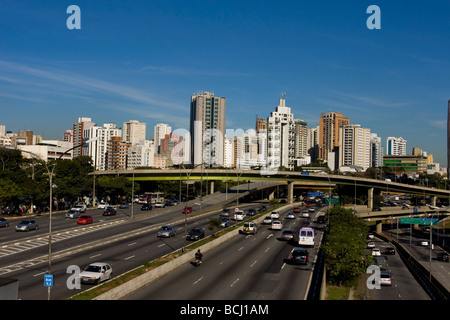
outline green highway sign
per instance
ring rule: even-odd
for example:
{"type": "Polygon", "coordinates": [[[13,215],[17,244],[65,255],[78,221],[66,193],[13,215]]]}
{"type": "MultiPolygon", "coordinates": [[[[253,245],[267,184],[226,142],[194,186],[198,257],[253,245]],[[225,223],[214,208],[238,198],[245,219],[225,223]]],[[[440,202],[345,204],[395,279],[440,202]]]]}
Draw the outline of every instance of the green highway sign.
{"type": "Polygon", "coordinates": [[[430,225],[431,223],[434,225],[439,225],[439,219],[437,218],[429,219],[431,218],[400,218],[400,223],[403,224],[411,224],[426,225],[430,225]]]}

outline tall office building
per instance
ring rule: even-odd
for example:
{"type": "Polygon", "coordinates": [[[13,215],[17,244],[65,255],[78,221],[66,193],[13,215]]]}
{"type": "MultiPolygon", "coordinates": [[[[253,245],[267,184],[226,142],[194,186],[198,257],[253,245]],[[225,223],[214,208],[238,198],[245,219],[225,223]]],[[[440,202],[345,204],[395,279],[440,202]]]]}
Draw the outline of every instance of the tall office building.
{"type": "Polygon", "coordinates": [[[311,162],[316,162],[316,160],[318,156],[319,133],[320,126],[316,126],[316,127],[308,129],[307,143],[307,147],[308,153],[311,158],[311,162]]]}
{"type": "Polygon", "coordinates": [[[127,168],[127,161],[128,149],[131,145],[131,143],[123,140],[122,136],[112,136],[107,142],[107,148],[106,159],[105,164],[106,170],[123,170],[127,168]]]}
{"type": "Polygon", "coordinates": [[[282,166],[290,170],[294,169],[295,138],[294,130],[295,130],[293,115],[291,112],[291,108],[285,106],[285,95],[283,94],[279,101],[279,104],[274,112],[271,112],[271,116],[267,120],[268,125],[267,130],[268,147],[267,152],[267,162],[269,167],[278,169],[281,165],[282,166]]]}
{"type": "Polygon", "coordinates": [[[340,135],[339,165],[342,166],[357,166],[362,167],[364,171],[371,166],[371,158],[370,129],[364,128],[357,124],[345,125],[339,130],[343,131],[340,135]]]}
{"type": "Polygon", "coordinates": [[[318,159],[325,161],[328,161],[328,153],[335,152],[339,145],[339,140],[340,128],[350,123],[349,118],[345,118],[342,113],[332,112],[326,112],[321,114],[319,121],[319,134],[318,155],[318,159]]]}
{"type": "Polygon", "coordinates": [[[144,140],[145,140],[146,136],[146,123],[140,123],[139,121],[135,120],[131,120],[123,123],[123,127],[122,131],[123,135],[123,140],[132,144],[138,143],[139,141],[144,140]]]}
{"type": "Polygon", "coordinates": [[[191,96],[190,108],[190,125],[191,147],[191,165],[196,165],[201,164],[222,166],[224,162],[225,117],[226,103],[226,98],[214,96],[214,93],[203,91],[191,96]]]}
{"type": "Polygon", "coordinates": [[[401,137],[388,137],[387,140],[387,151],[386,155],[393,155],[397,156],[406,155],[406,143],[407,141],[401,137]]]}

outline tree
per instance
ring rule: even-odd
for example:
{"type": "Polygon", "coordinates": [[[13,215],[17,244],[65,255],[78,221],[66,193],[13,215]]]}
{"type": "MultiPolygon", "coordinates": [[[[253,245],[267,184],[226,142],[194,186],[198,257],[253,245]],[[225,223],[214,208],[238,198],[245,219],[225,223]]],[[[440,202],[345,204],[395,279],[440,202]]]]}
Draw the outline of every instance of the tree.
{"type": "Polygon", "coordinates": [[[368,233],[368,229],[363,220],[354,215],[350,210],[338,206],[328,211],[329,219],[329,226],[325,244],[322,247],[324,252],[325,260],[327,267],[327,278],[332,284],[341,285],[351,285],[365,271],[372,261],[370,256],[365,253],[366,244],[366,240],[368,233]]]}

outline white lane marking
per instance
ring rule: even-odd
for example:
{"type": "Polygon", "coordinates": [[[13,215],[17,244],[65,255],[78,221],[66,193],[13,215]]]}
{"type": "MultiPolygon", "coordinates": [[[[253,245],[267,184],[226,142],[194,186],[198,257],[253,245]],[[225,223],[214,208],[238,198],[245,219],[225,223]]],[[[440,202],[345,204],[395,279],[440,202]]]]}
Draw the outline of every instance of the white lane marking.
{"type": "Polygon", "coordinates": [[[239,280],[239,278],[235,280],[230,286],[233,287],[239,280]]]}

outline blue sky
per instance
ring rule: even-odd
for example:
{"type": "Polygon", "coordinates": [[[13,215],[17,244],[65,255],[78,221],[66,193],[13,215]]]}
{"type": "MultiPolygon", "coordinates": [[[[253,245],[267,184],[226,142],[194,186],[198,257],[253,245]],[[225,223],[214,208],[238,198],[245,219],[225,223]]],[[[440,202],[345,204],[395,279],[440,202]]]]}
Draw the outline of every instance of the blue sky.
{"type": "Polygon", "coordinates": [[[334,111],[343,113],[351,122],[368,128],[382,137],[384,147],[387,136],[400,136],[407,140],[407,153],[417,146],[434,155],[435,161],[446,165],[446,138],[447,102],[450,98],[450,1],[356,1],[298,1],[170,0],[134,1],[103,0],[38,1],[2,0],[0,6],[0,122],[10,131],[31,130],[47,139],[61,139],[64,131],[71,128],[78,117],[90,117],[99,125],[112,121],[120,127],[124,121],[137,120],[147,123],[147,138],[153,138],[153,126],[159,122],[169,123],[174,128],[189,128],[189,104],[191,95],[201,90],[210,91],[227,98],[226,125],[228,129],[254,129],[256,115],[267,118],[277,105],[281,92],[286,92],[286,102],[296,117],[305,120],[311,126],[317,126],[321,112],[334,111]],[[74,4],[81,8],[81,30],[70,30],[66,27],[67,7],[74,4]],[[368,5],[379,5],[381,12],[381,30],[369,30],[366,25],[368,5]]]}

